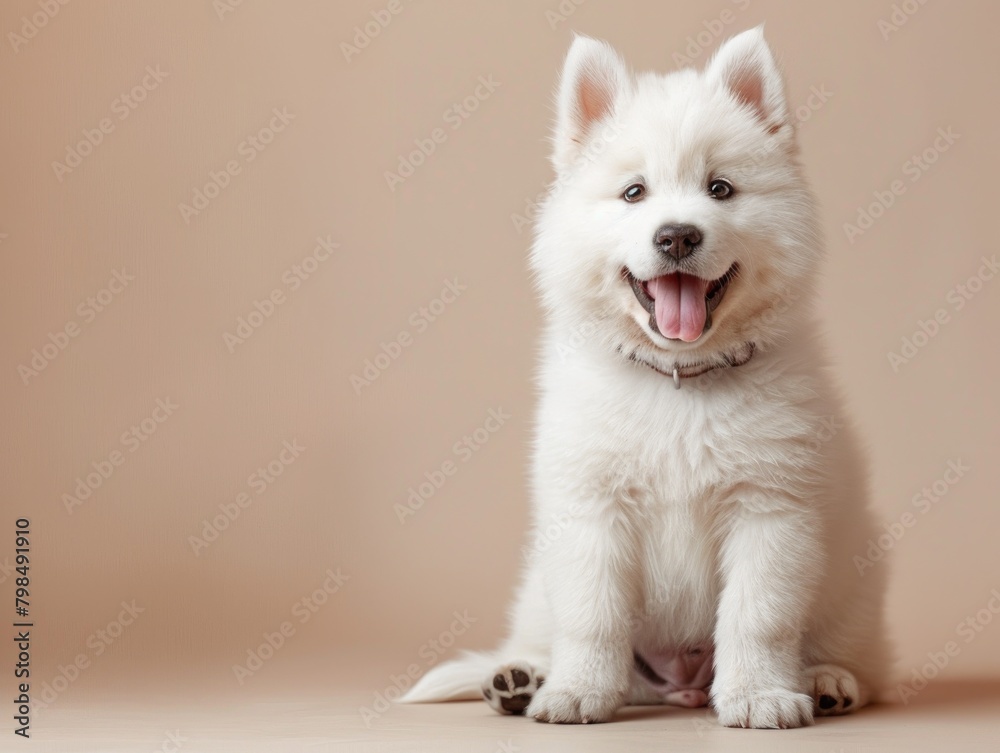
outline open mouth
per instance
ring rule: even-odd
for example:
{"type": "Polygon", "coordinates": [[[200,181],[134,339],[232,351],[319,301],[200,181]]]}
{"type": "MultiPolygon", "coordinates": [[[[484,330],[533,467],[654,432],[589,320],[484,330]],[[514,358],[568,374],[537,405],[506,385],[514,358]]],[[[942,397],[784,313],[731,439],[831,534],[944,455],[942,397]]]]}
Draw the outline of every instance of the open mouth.
{"type": "Polygon", "coordinates": [[[628,281],[637,299],[650,316],[650,327],[664,337],[685,342],[694,342],[710,329],[712,322],[712,312],[718,307],[725,295],[731,281],[737,276],[739,269],[738,263],[734,263],[721,278],[709,281],[679,271],[647,280],[639,280],[627,268],[623,268],[623,275],[628,281]]]}

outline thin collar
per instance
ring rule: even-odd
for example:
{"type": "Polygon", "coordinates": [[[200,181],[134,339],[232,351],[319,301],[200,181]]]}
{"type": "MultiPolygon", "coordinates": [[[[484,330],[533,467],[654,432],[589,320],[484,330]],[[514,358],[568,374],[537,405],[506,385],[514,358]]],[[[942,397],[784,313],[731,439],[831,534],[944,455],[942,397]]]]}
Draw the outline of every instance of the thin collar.
{"type": "Polygon", "coordinates": [[[665,376],[672,377],[676,390],[681,388],[681,379],[696,377],[716,369],[741,366],[748,362],[755,353],[756,345],[752,342],[747,342],[732,351],[723,355],[723,360],[714,362],[710,361],[684,365],[675,364],[670,371],[666,371],[632,353],[627,356],[628,360],[644,365],[665,376]]]}

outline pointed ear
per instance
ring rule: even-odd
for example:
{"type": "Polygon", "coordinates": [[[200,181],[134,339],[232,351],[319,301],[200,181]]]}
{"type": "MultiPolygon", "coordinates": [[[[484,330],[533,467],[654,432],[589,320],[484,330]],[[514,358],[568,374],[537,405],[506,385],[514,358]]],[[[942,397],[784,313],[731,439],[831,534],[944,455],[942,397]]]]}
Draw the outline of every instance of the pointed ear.
{"type": "Polygon", "coordinates": [[[557,98],[557,119],[555,127],[553,161],[557,169],[571,165],[585,145],[591,129],[596,123],[613,114],[616,106],[629,86],[629,76],[624,62],[615,50],[607,43],[582,36],[576,36],[565,61],[557,98]]]}
{"type": "Polygon", "coordinates": [[[706,68],[706,75],[724,87],[742,104],[750,107],[772,134],[788,121],[788,115],[783,78],[772,53],[763,35],[763,24],[731,38],[722,45],[706,68]]]}

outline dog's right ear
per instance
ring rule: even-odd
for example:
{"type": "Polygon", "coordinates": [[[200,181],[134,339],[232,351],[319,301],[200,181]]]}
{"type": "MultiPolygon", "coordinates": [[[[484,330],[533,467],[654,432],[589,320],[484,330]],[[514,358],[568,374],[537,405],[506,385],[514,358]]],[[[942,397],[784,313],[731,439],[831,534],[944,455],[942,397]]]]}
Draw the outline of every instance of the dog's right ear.
{"type": "Polygon", "coordinates": [[[613,48],[605,42],[579,35],[574,40],[565,61],[557,97],[557,118],[554,137],[553,161],[557,170],[568,168],[579,157],[595,125],[613,115],[616,106],[629,84],[629,76],[623,60],[613,48]]]}
{"type": "MultiPolygon", "coordinates": [[[[737,102],[751,109],[771,133],[775,133],[790,121],[784,91],[784,81],[773,54],[764,37],[763,24],[732,37],[723,43],[706,68],[706,75],[727,89],[737,102]]],[[[786,134],[792,129],[785,129],[786,134]]]]}

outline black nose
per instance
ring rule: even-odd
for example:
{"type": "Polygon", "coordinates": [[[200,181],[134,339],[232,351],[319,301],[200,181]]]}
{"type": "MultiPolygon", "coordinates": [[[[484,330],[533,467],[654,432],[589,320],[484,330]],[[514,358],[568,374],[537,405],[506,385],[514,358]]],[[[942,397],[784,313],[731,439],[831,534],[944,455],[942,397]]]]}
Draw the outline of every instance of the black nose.
{"type": "Polygon", "coordinates": [[[678,260],[695,251],[702,238],[700,231],[695,226],[687,224],[679,225],[663,225],[658,229],[653,239],[654,245],[660,251],[670,255],[678,260]]]}

